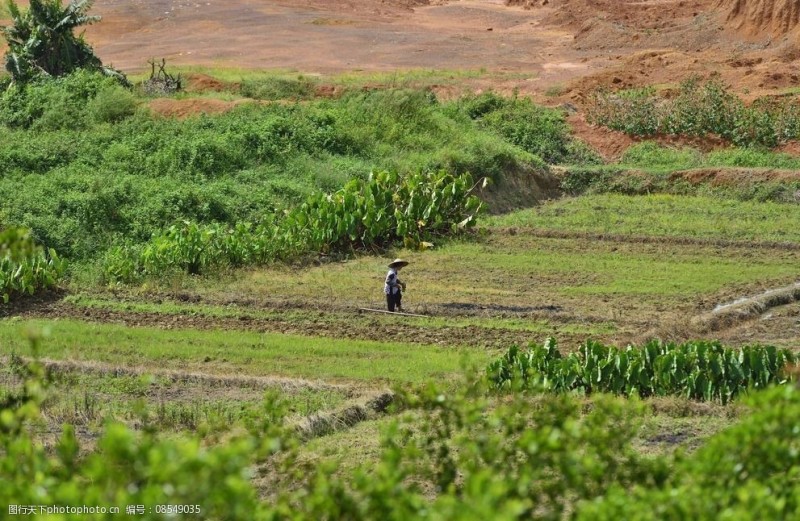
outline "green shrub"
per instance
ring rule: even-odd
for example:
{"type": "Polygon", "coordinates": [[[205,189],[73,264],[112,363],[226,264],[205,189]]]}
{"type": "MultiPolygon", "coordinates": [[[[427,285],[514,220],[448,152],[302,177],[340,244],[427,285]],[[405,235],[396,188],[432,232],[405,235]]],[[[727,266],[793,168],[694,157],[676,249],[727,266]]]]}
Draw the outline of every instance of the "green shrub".
{"type": "Polygon", "coordinates": [[[90,101],[87,107],[87,111],[94,122],[101,123],[115,123],[124,119],[134,114],[137,106],[135,97],[130,91],[118,86],[108,87],[98,92],[96,96],[90,101]]]}
{"type": "Polygon", "coordinates": [[[276,77],[254,78],[247,78],[242,80],[240,86],[240,93],[246,97],[263,100],[300,100],[312,98],[315,92],[316,82],[302,75],[295,78],[276,77]]]}
{"type": "MultiPolygon", "coordinates": [[[[791,385],[753,393],[744,404],[748,410],[738,424],[709,438],[704,445],[689,453],[644,455],[633,447],[646,409],[640,401],[598,396],[583,401],[565,394],[533,396],[516,393],[498,400],[479,379],[445,389],[433,384],[395,394],[395,404],[409,413],[389,419],[383,431],[377,457],[345,468],[330,460],[298,458],[298,439],[285,422],[285,405],[267,396],[262,409],[246,416],[228,437],[211,445],[187,434],[159,436],[156,424],[144,414],[136,431],[117,423],[108,423],[91,450],[81,449],[73,427],[65,425],[58,440],[47,449],[31,426],[41,419],[40,409],[50,391],[44,365],[14,357],[14,371],[22,380],[0,396],[0,470],[4,478],[0,502],[8,506],[67,506],[92,505],[108,507],[145,506],[141,519],[154,520],[166,517],[155,505],[191,505],[194,511],[179,516],[188,519],[266,520],[283,519],[440,519],[556,520],[561,519],[794,519],[800,512],[800,453],[797,433],[800,414],[800,389],[791,385]],[[259,500],[252,479],[256,469],[268,469],[257,476],[269,497],[259,500]]],[[[85,513],[58,516],[65,519],[85,519],[85,513]]]]}
{"type": "Polygon", "coordinates": [[[177,516],[186,519],[219,519],[242,520],[266,519],[268,505],[260,502],[250,481],[252,465],[273,453],[291,446],[293,437],[283,423],[284,406],[273,398],[266,399],[263,408],[244,422],[247,430],[216,446],[206,447],[198,439],[187,437],[161,437],[146,416],[139,419],[141,427],[136,432],[119,423],[107,423],[92,452],[82,452],[73,426],[64,424],[58,440],[47,449],[35,436],[30,426],[41,418],[40,408],[48,393],[48,377],[41,362],[24,362],[18,371],[25,377],[20,387],[0,398],[0,472],[3,476],[0,499],[9,514],[14,515],[13,509],[36,504],[34,517],[46,514],[38,508],[72,508],[65,513],[55,512],[59,519],[77,520],[89,517],[109,519],[132,514],[126,508],[142,505],[142,512],[134,514],[141,519],[154,520],[177,516]],[[107,509],[103,515],[79,509],[90,507],[107,509]],[[175,505],[171,512],[166,505],[175,505]]]}
{"type": "Polygon", "coordinates": [[[800,513],[800,454],[797,438],[800,392],[797,387],[787,386],[758,393],[748,399],[749,413],[739,424],[713,437],[696,451],[678,458],[670,477],[661,485],[636,484],[632,487],[613,485],[604,496],[590,501],[583,501],[576,507],[577,520],[610,520],[623,518],[640,520],[687,519],[707,520],[728,519],[756,520],[761,519],[796,519],[800,513]]]}
{"type": "Polygon", "coordinates": [[[64,129],[73,130],[85,128],[89,122],[87,115],[87,104],[103,91],[121,88],[116,80],[96,72],[80,70],[67,76],[55,79],[51,78],[43,78],[25,85],[14,85],[0,95],[0,123],[9,127],[28,128],[35,130],[53,130],[64,129]]]}
{"type": "Polygon", "coordinates": [[[574,140],[569,133],[569,129],[562,111],[539,106],[533,103],[530,98],[506,98],[492,92],[488,92],[475,96],[468,96],[455,102],[446,110],[454,114],[460,113],[477,122],[480,126],[498,134],[506,141],[542,159],[547,163],[598,164],[603,160],[585,144],[574,140]]]}
{"type": "Polygon", "coordinates": [[[773,148],[784,141],[800,137],[800,107],[792,100],[776,103],[757,101],[748,107],[726,87],[718,78],[714,77],[704,83],[694,76],[682,83],[678,96],[673,99],[661,99],[652,88],[613,93],[602,91],[596,93],[587,114],[589,121],[636,136],[675,135],[702,137],[712,134],[719,136],[737,146],[773,148]]]}
{"type": "Polygon", "coordinates": [[[662,111],[656,99],[652,88],[622,91],[616,95],[603,91],[596,93],[594,99],[587,112],[587,118],[590,122],[601,125],[636,136],[650,136],[658,133],[662,111]]]}

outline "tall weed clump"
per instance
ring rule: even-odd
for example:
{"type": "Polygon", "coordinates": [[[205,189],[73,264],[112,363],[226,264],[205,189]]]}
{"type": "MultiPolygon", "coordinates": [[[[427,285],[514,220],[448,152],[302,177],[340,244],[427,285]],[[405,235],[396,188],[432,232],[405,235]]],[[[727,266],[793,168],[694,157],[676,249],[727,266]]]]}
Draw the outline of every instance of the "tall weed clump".
{"type": "Polygon", "coordinates": [[[800,106],[794,101],[771,102],[764,100],[758,100],[749,106],[730,92],[727,86],[716,77],[702,83],[696,76],[682,82],[677,96],[671,99],[661,98],[653,88],[633,89],[615,93],[604,91],[595,93],[587,115],[590,122],[624,132],[630,135],[645,137],[659,135],[701,137],[716,135],[737,146],[773,148],[785,141],[800,138],[800,106]]]}

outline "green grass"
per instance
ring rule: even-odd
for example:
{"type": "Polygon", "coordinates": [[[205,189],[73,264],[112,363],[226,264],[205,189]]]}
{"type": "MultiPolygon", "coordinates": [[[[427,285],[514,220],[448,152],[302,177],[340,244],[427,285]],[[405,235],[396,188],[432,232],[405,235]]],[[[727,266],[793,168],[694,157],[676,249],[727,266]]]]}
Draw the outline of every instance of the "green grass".
{"type": "MultiPolygon", "coordinates": [[[[179,74],[185,77],[192,74],[203,74],[229,84],[225,92],[236,95],[240,94],[239,84],[244,83],[277,85],[275,84],[304,83],[314,86],[329,85],[345,90],[359,89],[365,87],[396,88],[422,88],[445,85],[458,85],[466,80],[486,78],[512,79],[527,78],[531,74],[490,72],[483,69],[470,70],[454,69],[413,69],[386,71],[351,71],[330,75],[287,69],[254,70],[233,67],[190,65],[171,65],[167,63],[166,71],[175,76],[179,74]]],[[[150,75],[150,69],[128,75],[129,80],[135,84],[148,79],[150,75]]]]}
{"type": "MultiPolygon", "coordinates": [[[[457,258],[469,258],[476,274],[492,272],[507,281],[516,281],[493,289],[496,294],[518,288],[518,295],[524,295],[524,288],[529,286],[536,292],[543,286],[558,293],[600,296],[619,295],[689,297],[719,290],[724,286],[791,276],[798,273],[795,254],[792,260],[779,257],[754,258],[747,252],[718,252],[711,248],[673,248],[647,245],[599,244],[590,246],[592,241],[579,241],[529,238],[517,236],[485,245],[464,245],[450,250],[449,258],[441,259],[445,265],[453,265],[457,258]],[[516,245],[509,251],[503,251],[501,245],[516,245]]],[[[485,286],[481,289],[481,278],[476,277],[475,284],[476,293],[489,290],[485,286]]]]}
{"type": "Polygon", "coordinates": [[[602,194],[555,200],[537,207],[486,219],[485,224],[489,227],[525,227],[555,230],[624,234],[642,236],[695,237],[708,239],[800,242],[800,205],[768,202],[760,203],[710,197],[669,195],[629,196],[614,194],[602,194]]]}
{"type": "Polygon", "coordinates": [[[42,342],[40,354],[47,358],[86,361],[96,361],[116,365],[198,370],[219,374],[267,375],[343,381],[361,381],[373,384],[384,383],[421,382],[431,379],[447,379],[460,372],[462,363],[480,364],[488,360],[488,354],[471,351],[427,346],[409,346],[397,341],[378,342],[355,340],[343,340],[240,331],[165,330],[65,320],[54,321],[8,319],[0,321],[0,354],[27,354],[29,350],[21,332],[27,328],[49,328],[51,335],[42,342]]]}
{"type": "Polygon", "coordinates": [[[694,168],[727,167],[790,169],[800,169],[800,158],[784,153],[756,149],[732,147],[711,152],[705,154],[692,147],[680,147],[664,146],[652,141],[646,141],[634,145],[626,150],[619,162],[620,166],[627,167],[643,168],[651,171],[667,171],[682,170],[694,168]]]}
{"type": "MultiPolygon", "coordinates": [[[[607,337],[618,327],[647,327],[640,324],[680,309],[694,315],[697,301],[716,297],[722,299],[788,283],[797,279],[800,252],[775,249],[754,250],[747,247],[718,247],[714,245],[653,243],[541,238],[521,232],[515,235],[495,233],[477,242],[448,244],[427,252],[391,252],[412,262],[401,274],[408,287],[403,301],[409,310],[423,310],[427,307],[452,305],[485,306],[490,319],[479,316],[469,318],[483,326],[495,319],[510,320],[498,306],[558,306],[561,311],[552,315],[552,334],[558,336],[566,332],[561,327],[573,328],[579,336],[607,337]]],[[[382,289],[386,258],[359,257],[350,261],[300,270],[278,267],[245,271],[224,280],[188,279],[186,290],[208,300],[234,295],[238,298],[271,299],[277,296],[288,301],[318,302],[321,297],[337,306],[382,307],[382,289]]]]}

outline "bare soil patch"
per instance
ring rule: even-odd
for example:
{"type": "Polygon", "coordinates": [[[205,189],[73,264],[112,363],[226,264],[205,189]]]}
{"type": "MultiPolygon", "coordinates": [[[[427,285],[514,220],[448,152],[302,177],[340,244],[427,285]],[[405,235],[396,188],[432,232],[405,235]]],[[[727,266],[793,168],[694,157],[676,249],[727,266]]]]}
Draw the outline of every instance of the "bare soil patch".
{"type": "Polygon", "coordinates": [[[231,91],[239,88],[239,84],[233,83],[225,82],[206,74],[198,73],[192,73],[185,76],[185,88],[187,92],[197,93],[216,92],[231,91]]]}
{"type": "MultiPolygon", "coordinates": [[[[457,327],[432,327],[422,323],[399,318],[393,322],[367,316],[359,316],[355,309],[332,312],[320,312],[315,316],[300,318],[295,316],[262,318],[251,317],[244,312],[238,317],[218,317],[188,313],[167,313],[124,311],[110,309],[81,307],[64,302],[52,302],[18,314],[28,318],[73,319],[93,322],[122,324],[131,327],[151,327],[169,330],[193,329],[200,330],[239,330],[337,338],[360,339],[378,341],[396,340],[411,344],[451,346],[468,346],[486,348],[506,348],[512,344],[525,345],[538,337],[533,332],[471,325],[457,327]]],[[[530,311],[492,310],[484,306],[479,309],[463,310],[441,306],[443,313],[490,316],[531,315],[530,311]]],[[[537,315],[552,314],[553,310],[537,309],[537,315]]],[[[559,335],[566,341],[578,338],[571,335],[559,335]]]]}
{"type": "MultiPolygon", "coordinates": [[[[148,59],[162,56],[170,63],[262,69],[284,68],[306,72],[379,71],[426,68],[439,69],[480,69],[521,74],[509,84],[506,77],[494,85],[475,79],[475,87],[494,87],[539,95],[552,86],[568,87],[568,98],[579,98],[595,87],[605,85],[616,88],[642,84],[675,83],[691,74],[717,71],[731,84],[768,93],[793,85],[794,64],[800,55],[796,28],[800,11],[794,0],[398,0],[210,0],[204,3],[181,0],[98,0],[92,10],[104,20],[88,28],[87,37],[103,60],[127,72],[144,70],[148,59]]],[[[204,79],[196,78],[201,90],[217,90],[204,79]]]]}
{"type": "Polygon", "coordinates": [[[800,7],[795,0],[720,0],[720,5],[728,10],[727,19],[732,26],[748,35],[759,36],[765,33],[775,36],[782,36],[794,33],[800,24],[800,7]]]}
{"type": "Polygon", "coordinates": [[[614,161],[619,160],[623,153],[631,146],[638,141],[622,132],[616,131],[603,127],[598,127],[587,122],[584,114],[580,113],[575,113],[566,118],[572,130],[573,135],[588,145],[602,156],[607,161],[614,161]]]}
{"type": "Polygon", "coordinates": [[[242,100],[228,101],[211,98],[188,98],[184,99],[162,98],[158,98],[149,102],[148,107],[155,114],[162,116],[182,119],[200,114],[206,114],[211,115],[224,113],[243,103],[253,103],[249,100],[242,100]]]}

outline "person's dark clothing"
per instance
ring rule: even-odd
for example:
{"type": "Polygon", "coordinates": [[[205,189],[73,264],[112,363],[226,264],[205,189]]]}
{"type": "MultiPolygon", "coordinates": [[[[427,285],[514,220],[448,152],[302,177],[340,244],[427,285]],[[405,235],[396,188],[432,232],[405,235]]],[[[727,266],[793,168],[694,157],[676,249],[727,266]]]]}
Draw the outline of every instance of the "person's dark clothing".
{"type": "Polygon", "coordinates": [[[402,298],[402,293],[401,288],[403,284],[399,279],[396,269],[390,268],[385,280],[384,292],[386,296],[388,311],[393,312],[402,310],[401,302],[402,298]]]}

